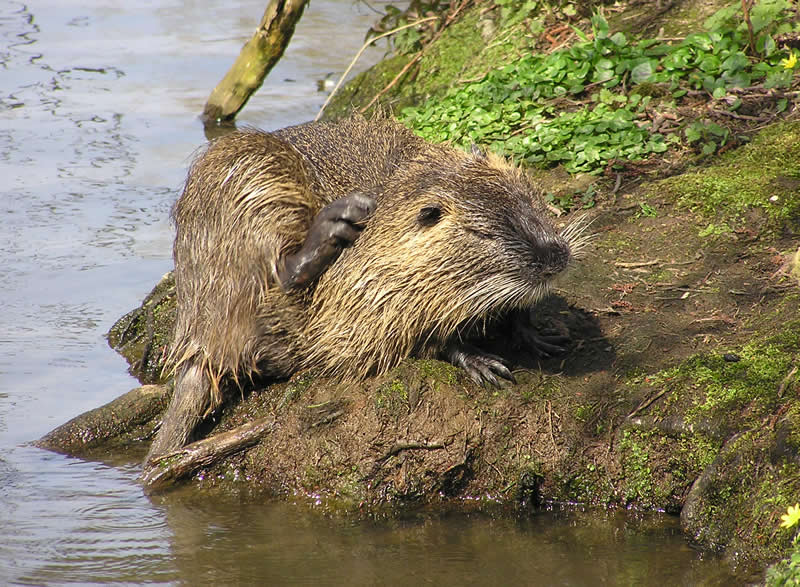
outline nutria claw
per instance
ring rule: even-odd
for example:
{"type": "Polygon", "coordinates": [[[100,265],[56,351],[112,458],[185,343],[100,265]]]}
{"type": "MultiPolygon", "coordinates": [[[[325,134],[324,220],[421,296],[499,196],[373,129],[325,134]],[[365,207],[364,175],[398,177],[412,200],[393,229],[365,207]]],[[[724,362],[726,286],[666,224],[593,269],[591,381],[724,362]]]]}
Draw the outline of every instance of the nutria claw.
{"type": "Polygon", "coordinates": [[[544,358],[549,358],[553,356],[565,353],[566,351],[565,345],[569,343],[571,339],[567,336],[561,335],[540,335],[532,330],[527,330],[522,337],[522,346],[538,356],[544,358]]]}
{"type": "Polygon", "coordinates": [[[315,218],[306,237],[306,241],[301,250],[306,249],[322,248],[326,245],[340,249],[353,243],[360,233],[364,226],[364,222],[374,211],[376,207],[376,200],[360,192],[354,192],[346,196],[338,199],[323,207],[315,218]]]}
{"type": "Polygon", "coordinates": [[[376,203],[374,199],[360,192],[354,192],[346,196],[338,199],[323,207],[316,216],[299,251],[285,256],[279,274],[281,285],[284,290],[307,287],[338,257],[342,249],[355,241],[363,227],[363,221],[375,211],[376,203]]]}
{"type": "Polygon", "coordinates": [[[479,385],[488,385],[500,387],[497,375],[516,384],[516,379],[500,357],[483,352],[471,345],[450,343],[445,349],[443,354],[448,361],[457,366],[463,368],[472,381],[479,385]]]}
{"type": "Polygon", "coordinates": [[[354,225],[358,225],[375,211],[376,205],[376,199],[360,192],[353,192],[348,195],[338,199],[325,206],[316,217],[323,217],[335,221],[342,221],[354,225]]]}

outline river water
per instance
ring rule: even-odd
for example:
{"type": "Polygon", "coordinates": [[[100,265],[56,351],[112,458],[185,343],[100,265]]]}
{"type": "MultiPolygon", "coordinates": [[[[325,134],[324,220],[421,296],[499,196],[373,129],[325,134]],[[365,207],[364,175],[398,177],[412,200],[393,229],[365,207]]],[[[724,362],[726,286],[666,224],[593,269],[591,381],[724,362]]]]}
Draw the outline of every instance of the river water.
{"type": "MultiPolygon", "coordinates": [[[[174,0],[33,0],[0,2],[0,319],[0,584],[293,584],[570,585],[725,584],[729,579],[715,560],[702,557],[687,545],[674,518],[662,515],[597,514],[572,509],[515,517],[478,513],[417,513],[393,520],[356,520],[330,516],[303,505],[274,502],[246,495],[212,495],[189,487],[158,497],[146,498],[137,482],[137,462],[91,463],[33,448],[28,443],[76,415],[105,403],[136,386],[121,358],[108,348],[103,335],[117,318],[135,306],[171,265],[170,206],[178,195],[192,152],[206,141],[197,113],[257,24],[267,0],[212,1],[174,0]]],[[[239,122],[273,129],[313,118],[324,99],[315,82],[330,72],[342,72],[358,48],[375,14],[349,0],[316,0],[310,4],[282,61],[239,117],[239,122]]],[[[375,49],[363,65],[380,57],[375,49]]]]}

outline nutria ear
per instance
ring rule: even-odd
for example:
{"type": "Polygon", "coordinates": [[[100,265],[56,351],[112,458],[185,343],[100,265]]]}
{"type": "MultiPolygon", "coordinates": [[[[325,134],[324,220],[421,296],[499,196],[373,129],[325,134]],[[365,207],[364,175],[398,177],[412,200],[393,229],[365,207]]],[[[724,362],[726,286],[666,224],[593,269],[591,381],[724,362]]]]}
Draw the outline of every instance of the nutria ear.
{"type": "Polygon", "coordinates": [[[486,152],[483,148],[473,142],[471,145],[471,153],[476,159],[485,160],[487,156],[486,152]]]}
{"type": "Polygon", "coordinates": [[[439,206],[433,205],[424,207],[418,212],[417,220],[420,225],[424,227],[432,226],[438,223],[442,215],[442,210],[439,206]]]}

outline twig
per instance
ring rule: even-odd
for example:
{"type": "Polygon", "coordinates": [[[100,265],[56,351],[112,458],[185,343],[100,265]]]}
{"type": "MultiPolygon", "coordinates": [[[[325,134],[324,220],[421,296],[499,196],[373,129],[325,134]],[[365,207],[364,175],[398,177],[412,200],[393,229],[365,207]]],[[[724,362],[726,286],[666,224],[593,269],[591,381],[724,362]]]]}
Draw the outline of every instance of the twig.
{"type": "Polygon", "coordinates": [[[413,57],[391,81],[374,96],[368,104],[359,110],[362,114],[375,104],[376,101],[389,90],[405,75],[408,70],[421,60],[422,54],[422,50],[413,57]]]}
{"type": "Polygon", "coordinates": [[[622,180],[622,174],[617,172],[616,177],[615,184],[612,190],[611,189],[611,194],[614,195],[618,192],[621,186],[622,180]]]}
{"type": "Polygon", "coordinates": [[[439,39],[443,32],[453,21],[458,14],[471,0],[463,0],[461,4],[450,14],[446,17],[445,21],[439,30],[434,35],[430,41],[421,49],[385,87],[376,94],[368,104],[358,111],[362,114],[375,104],[375,102],[397,83],[405,74],[413,66],[420,61],[425,51],[429,47],[439,39]]]}
{"type": "Polygon", "coordinates": [[[635,409],[630,413],[628,414],[627,418],[629,419],[633,417],[637,414],[651,405],[670,390],[667,388],[656,394],[652,396],[643,402],[635,409]]]}
{"type": "Polygon", "coordinates": [[[715,114],[723,115],[734,118],[743,120],[747,120],[760,122],[764,122],[775,117],[763,116],[758,116],[742,115],[731,111],[716,109],[710,110],[715,114]]]}
{"type": "Polygon", "coordinates": [[[377,461],[384,461],[391,457],[396,455],[405,450],[435,450],[444,449],[445,445],[441,443],[430,443],[408,442],[403,443],[397,443],[393,445],[388,452],[377,461]]]}
{"type": "Polygon", "coordinates": [[[553,426],[552,413],[552,405],[549,399],[546,403],[548,418],[550,438],[553,445],[554,451],[553,459],[555,462],[555,453],[557,450],[557,446],[554,434],[553,426]]]}
{"type": "Polygon", "coordinates": [[[661,263],[661,260],[656,259],[651,261],[633,262],[615,262],[615,267],[626,268],[635,268],[651,266],[657,265],[661,263]]]}
{"type": "Polygon", "coordinates": [[[744,17],[744,19],[748,29],[750,51],[752,55],[756,55],[754,32],[753,27],[750,16],[750,7],[753,3],[754,0],[742,0],[742,6],[744,17]]]}
{"type": "Polygon", "coordinates": [[[789,382],[798,370],[798,366],[795,364],[793,367],[783,380],[780,385],[778,391],[778,398],[782,397],[786,387],[789,382]]]}

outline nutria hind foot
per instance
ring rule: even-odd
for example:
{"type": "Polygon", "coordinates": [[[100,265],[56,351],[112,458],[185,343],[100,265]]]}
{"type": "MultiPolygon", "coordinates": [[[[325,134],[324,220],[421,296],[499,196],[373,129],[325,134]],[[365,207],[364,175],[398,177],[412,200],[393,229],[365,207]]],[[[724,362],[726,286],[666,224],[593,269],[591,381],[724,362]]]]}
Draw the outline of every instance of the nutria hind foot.
{"type": "Polygon", "coordinates": [[[144,461],[143,468],[145,472],[155,459],[180,449],[195,439],[194,435],[196,430],[211,406],[211,390],[210,383],[201,366],[194,361],[190,360],[179,367],[175,377],[175,387],[168,409],[164,415],[156,436],[144,461]]]}
{"type": "Polygon", "coordinates": [[[452,342],[445,347],[443,354],[446,360],[452,364],[463,369],[472,381],[481,386],[489,385],[499,387],[500,383],[497,376],[516,384],[516,380],[504,361],[501,357],[483,352],[470,344],[452,342]]]}
{"type": "Polygon", "coordinates": [[[359,235],[364,226],[364,222],[374,211],[376,207],[375,199],[359,192],[355,192],[332,202],[321,209],[314,219],[303,244],[299,251],[285,256],[279,274],[281,286],[285,291],[296,288],[303,288],[315,281],[340,254],[343,248],[352,244],[359,235]]]}

